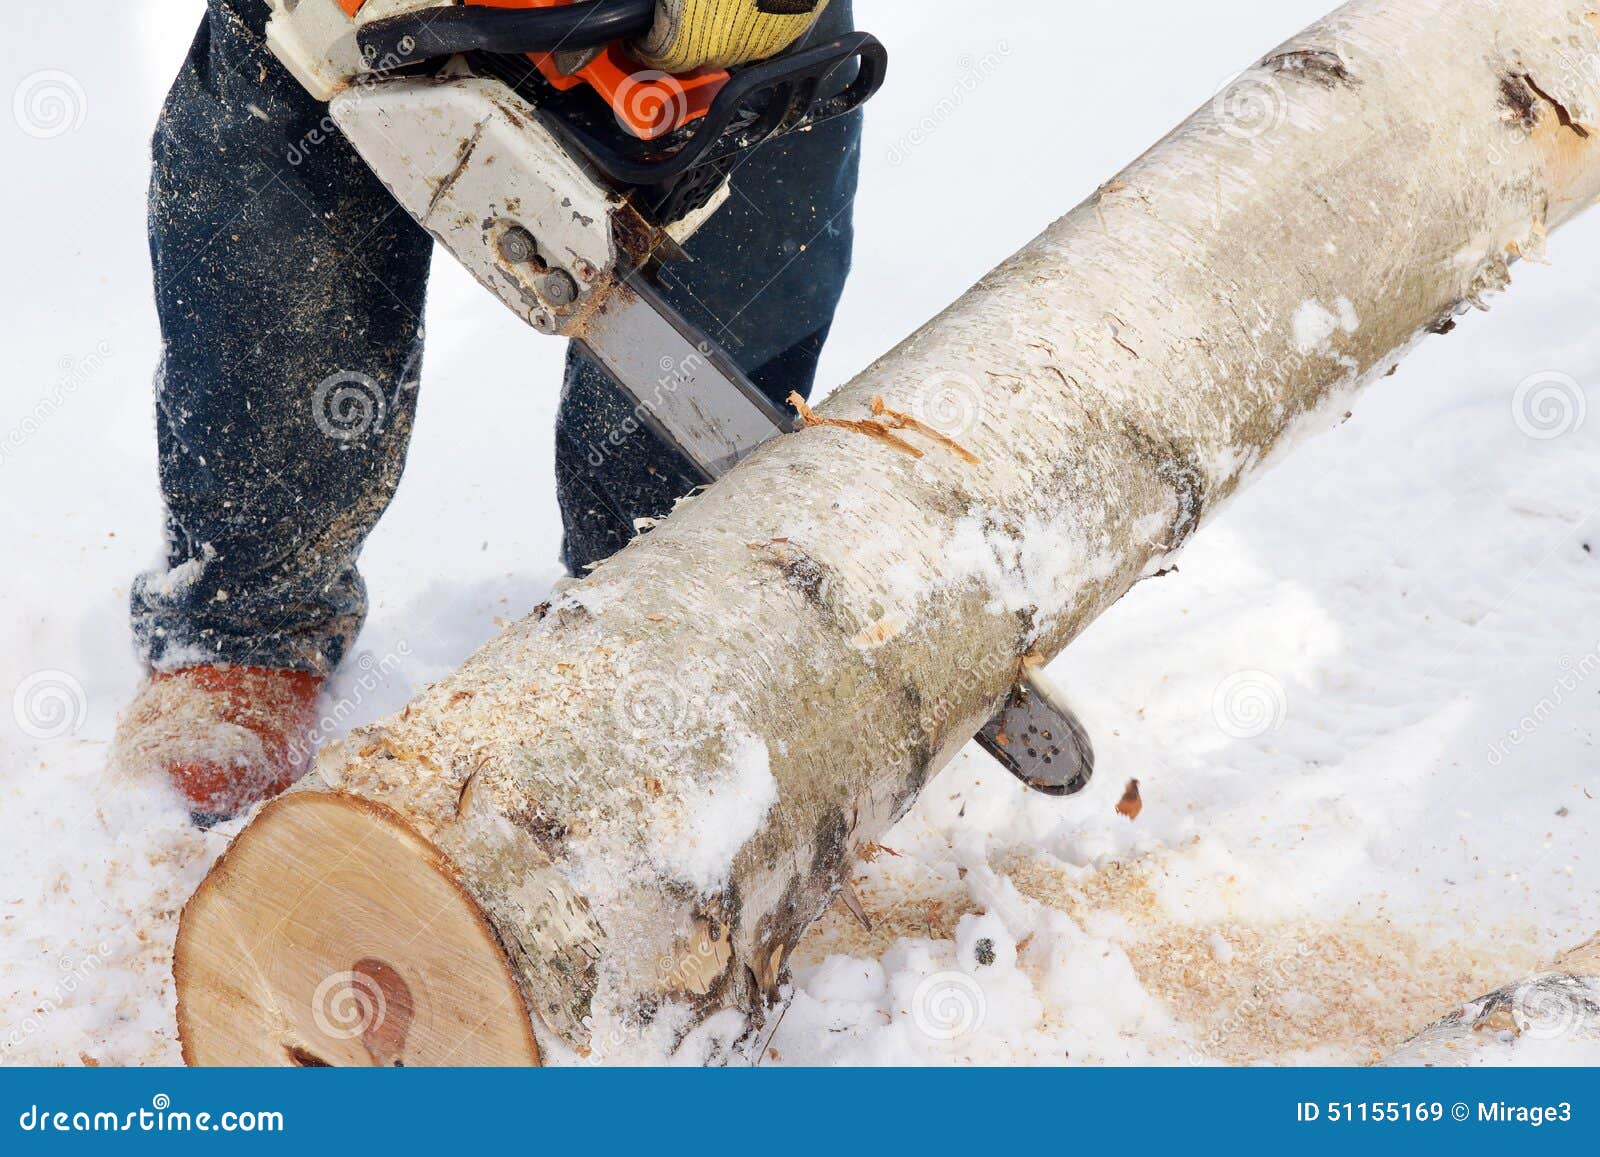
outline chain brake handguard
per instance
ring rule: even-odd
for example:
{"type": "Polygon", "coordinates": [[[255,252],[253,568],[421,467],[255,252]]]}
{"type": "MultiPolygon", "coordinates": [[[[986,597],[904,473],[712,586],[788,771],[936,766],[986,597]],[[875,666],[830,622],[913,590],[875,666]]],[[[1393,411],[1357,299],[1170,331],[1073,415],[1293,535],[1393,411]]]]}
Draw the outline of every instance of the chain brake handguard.
{"type": "Polygon", "coordinates": [[[741,155],[764,144],[851,113],[877,93],[887,76],[888,52],[873,35],[857,32],[730,71],[703,113],[664,135],[646,140],[627,130],[621,117],[595,112],[598,105],[587,92],[548,93],[533,102],[551,116],[551,127],[609,181],[619,187],[639,191],[634,201],[654,220],[665,225],[701,208],[722,184],[741,155]]]}

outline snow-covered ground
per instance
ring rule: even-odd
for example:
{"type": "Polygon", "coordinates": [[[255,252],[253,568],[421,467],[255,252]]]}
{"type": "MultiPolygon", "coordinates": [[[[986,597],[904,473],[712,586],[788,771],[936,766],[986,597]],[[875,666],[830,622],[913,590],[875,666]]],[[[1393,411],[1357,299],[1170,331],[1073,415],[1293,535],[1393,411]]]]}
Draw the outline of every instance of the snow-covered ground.
{"type": "MultiPolygon", "coordinates": [[[[873,932],[836,910],[812,932],[797,962],[798,995],[772,1045],[782,1062],[1363,1062],[1436,1016],[1600,931],[1600,784],[1592,738],[1600,718],[1600,414],[1584,416],[1600,385],[1600,216],[1555,238],[1549,266],[1523,264],[1510,294],[1419,351],[1360,400],[1350,421],[1300,450],[1199,535],[1172,576],[1140,586],[1052,667],[1076,693],[1099,744],[1100,775],[1086,795],[1062,802],[1032,796],[970,749],[856,874],[873,932]],[[1132,823],[1113,810],[1129,778],[1138,778],[1145,808],[1132,823]]],[[[193,832],[164,791],[104,774],[113,721],[139,680],[123,615],[129,577],[156,559],[160,536],[149,383],[158,348],[144,245],[145,140],[201,7],[199,0],[89,0],[35,10],[0,42],[0,91],[15,93],[12,118],[0,117],[7,266],[0,302],[7,365],[0,391],[0,938],[0,1063],[176,1062],[168,957],[178,909],[227,837],[193,832]]],[[[1330,0],[1247,0],[911,5],[858,0],[861,19],[893,47],[894,78],[870,115],[857,263],[821,380],[841,382],[1083,196],[1265,50],[1318,15],[1330,0]]],[[[434,281],[421,415],[406,482],[364,556],[375,605],[359,656],[334,687],[363,722],[395,708],[544,596],[559,573],[550,445],[561,357],[444,260],[434,281]]],[[[1555,1037],[1534,1057],[1593,1062],[1600,1053],[1555,1037]]]]}

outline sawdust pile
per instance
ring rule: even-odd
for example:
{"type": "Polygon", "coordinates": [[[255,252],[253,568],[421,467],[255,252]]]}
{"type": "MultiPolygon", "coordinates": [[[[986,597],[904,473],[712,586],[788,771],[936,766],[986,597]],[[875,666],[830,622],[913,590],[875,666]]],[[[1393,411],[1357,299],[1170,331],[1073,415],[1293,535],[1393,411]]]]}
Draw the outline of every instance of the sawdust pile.
{"type": "MultiPolygon", "coordinates": [[[[1024,896],[1082,922],[1100,917],[1121,918],[1116,943],[1125,951],[1143,988],[1193,1033],[1196,1063],[1292,1063],[1363,1064],[1375,1061],[1446,1011],[1539,964],[1530,936],[1506,930],[1485,933],[1473,945],[1429,940],[1428,931],[1354,915],[1327,920],[1176,922],[1163,908],[1153,884],[1162,870],[1159,857],[1129,865],[1113,864],[1081,878],[1056,862],[1018,856],[994,865],[1024,896]]],[[[932,872],[915,878],[887,883],[858,878],[857,890],[874,927],[869,931],[838,905],[812,928],[796,957],[797,963],[816,963],[831,954],[880,957],[897,938],[953,939],[960,918],[985,906],[932,872]]],[[[1046,1030],[1062,1023],[1047,1001],[1046,1030]]]]}

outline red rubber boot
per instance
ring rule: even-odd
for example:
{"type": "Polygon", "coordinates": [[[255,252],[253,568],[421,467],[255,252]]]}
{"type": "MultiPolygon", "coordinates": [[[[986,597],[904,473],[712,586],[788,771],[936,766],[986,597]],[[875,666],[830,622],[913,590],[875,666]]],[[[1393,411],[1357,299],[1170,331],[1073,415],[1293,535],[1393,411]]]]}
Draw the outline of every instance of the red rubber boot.
{"type": "Polygon", "coordinates": [[[129,707],[118,730],[117,753],[125,767],[162,773],[187,798],[195,824],[205,827],[229,818],[258,802],[272,798],[294,783],[310,766],[318,720],[316,706],[324,678],[310,672],[231,666],[200,666],[153,674],[129,707]]]}

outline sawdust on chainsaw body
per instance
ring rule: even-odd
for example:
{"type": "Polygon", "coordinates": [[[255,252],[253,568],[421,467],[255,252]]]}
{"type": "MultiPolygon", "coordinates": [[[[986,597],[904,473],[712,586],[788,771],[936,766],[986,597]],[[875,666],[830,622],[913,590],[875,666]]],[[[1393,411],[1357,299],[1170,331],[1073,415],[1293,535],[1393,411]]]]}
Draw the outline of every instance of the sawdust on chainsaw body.
{"type": "MultiPolygon", "coordinates": [[[[1146,991],[1193,1031],[1196,1063],[1370,1063],[1449,1009],[1538,964],[1531,935],[1489,933],[1477,944],[1431,943],[1424,933],[1383,920],[1352,916],[1335,920],[1178,922],[1164,909],[1153,884],[1161,872],[1159,859],[1128,865],[1114,863],[1083,878],[1056,862],[1021,856],[995,865],[1025,897],[1082,921],[1099,914],[1120,917],[1128,932],[1118,940],[1146,991]]],[[[899,938],[953,939],[961,917],[985,910],[980,902],[931,873],[916,882],[875,883],[862,876],[855,884],[873,925],[869,931],[838,904],[811,929],[797,954],[796,964],[818,963],[833,954],[876,958],[899,938]]],[[[1044,1030],[1063,1028],[1060,1013],[1046,1003],[1044,1030]]]]}

